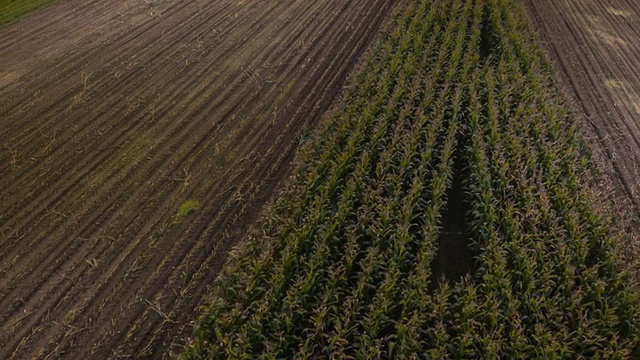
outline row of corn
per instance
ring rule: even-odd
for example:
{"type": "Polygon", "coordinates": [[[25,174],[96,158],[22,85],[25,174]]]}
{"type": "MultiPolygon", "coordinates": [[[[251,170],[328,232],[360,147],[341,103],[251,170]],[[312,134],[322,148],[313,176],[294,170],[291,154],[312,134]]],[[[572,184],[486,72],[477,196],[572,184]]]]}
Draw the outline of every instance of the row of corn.
{"type": "Polygon", "coordinates": [[[261,232],[231,255],[184,357],[220,359],[342,358],[346,359],[415,358],[640,358],[640,303],[637,289],[617,262],[611,247],[614,239],[582,179],[589,175],[589,158],[553,80],[551,70],[531,32],[517,0],[405,0],[399,6],[385,34],[368,55],[336,109],[304,147],[295,177],[266,215],[261,232]],[[467,276],[450,278],[435,270],[434,261],[447,243],[441,240],[445,231],[463,233],[474,256],[467,276]],[[443,213],[454,205],[464,212],[465,225],[458,229],[443,229],[443,213]],[[461,183],[462,204],[450,202],[454,180],[461,183]]]}

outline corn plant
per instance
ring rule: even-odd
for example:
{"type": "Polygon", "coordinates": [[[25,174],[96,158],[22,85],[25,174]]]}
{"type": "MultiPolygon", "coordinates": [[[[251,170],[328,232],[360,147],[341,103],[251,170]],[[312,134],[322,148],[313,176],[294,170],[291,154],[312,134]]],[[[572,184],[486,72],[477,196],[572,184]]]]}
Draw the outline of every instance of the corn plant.
{"type": "Polygon", "coordinates": [[[262,221],[262,229],[230,256],[184,358],[272,358],[401,359],[436,358],[640,358],[640,301],[637,288],[615,257],[612,244],[615,238],[584,180],[592,174],[591,159],[553,77],[553,73],[517,0],[406,0],[398,6],[386,31],[364,60],[362,69],[352,77],[352,84],[299,155],[297,173],[262,221]],[[438,241],[444,232],[446,209],[454,205],[450,197],[454,182],[461,183],[468,242],[475,255],[471,272],[459,278],[435,277],[434,260],[447,244],[438,241]]]}

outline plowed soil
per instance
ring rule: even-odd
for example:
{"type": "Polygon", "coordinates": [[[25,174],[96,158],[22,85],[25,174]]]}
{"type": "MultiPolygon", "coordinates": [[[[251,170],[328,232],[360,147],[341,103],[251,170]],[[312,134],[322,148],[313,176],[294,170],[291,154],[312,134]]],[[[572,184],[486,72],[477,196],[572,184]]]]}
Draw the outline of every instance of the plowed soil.
{"type": "Polygon", "coordinates": [[[614,191],[618,192],[617,198],[622,203],[632,203],[628,210],[634,212],[636,220],[640,210],[640,3],[636,0],[525,0],[526,5],[543,42],[556,65],[561,80],[576,105],[597,156],[601,158],[605,170],[609,174],[614,191]]]}
{"type": "Polygon", "coordinates": [[[203,297],[231,246],[240,240],[286,174],[302,131],[316,123],[340,91],[347,76],[376,34],[393,1],[295,0],[275,1],[253,0],[62,0],[0,29],[0,359],[72,358],[79,359],[132,358],[162,358],[184,345],[178,342],[189,335],[203,297]]]}

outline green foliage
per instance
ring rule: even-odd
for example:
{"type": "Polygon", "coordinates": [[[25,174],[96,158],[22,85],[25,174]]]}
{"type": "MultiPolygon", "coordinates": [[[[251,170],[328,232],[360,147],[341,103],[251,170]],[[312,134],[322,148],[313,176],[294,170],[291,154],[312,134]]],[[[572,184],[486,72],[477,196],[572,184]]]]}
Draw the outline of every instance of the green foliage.
{"type": "Polygon", "coordinates": [[[553,73],[537,43],[516,0],[417,0],[404,2],[379,44],[369,54],[362,70],[354,78],[355,86],[341,99],[339,111],[330,117],[304,149],[298,174],[264,221],[263,236],[250,241],[230,258],[184,357],[188,359],[334,358],[357,359],[394,358],[640,358],[640,301],[627,273],[617,265],[612,246],[616,235],[610,232],[582,180],[589,175],[589,158],[553,79],[553,73]],[[462,157],[466,178],[462,181],[473,250],[478,254],[474,271],[461,280],[433,280],[431,269],[454,172],[454,156],[462,157]]]}
{"type": "Polygon", "coordinates": [[[0,0],[0,26],[4,25],[17,19],[22,15],[32,11],[40,7],[53,2],[54,0],[0,0]]]}
{"type": "Polygon", "coordinates": [[[196,210],[199,204],[197,200],[193,199],[189,199],[182,203],[172,218],[172,224],[177,224],[181,223],[185,218],[196,210]]]}

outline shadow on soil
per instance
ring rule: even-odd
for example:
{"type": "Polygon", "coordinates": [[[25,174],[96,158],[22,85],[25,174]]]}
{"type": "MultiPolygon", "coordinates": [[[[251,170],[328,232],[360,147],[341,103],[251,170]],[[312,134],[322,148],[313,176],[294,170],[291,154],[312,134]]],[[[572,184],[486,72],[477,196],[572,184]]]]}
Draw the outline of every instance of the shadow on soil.
{"type": "Polygon", "coordinates": [[[478,254],[471,246],[471,231],[467,219],[470,206],[464,199],[463,181],[468,175],[459,153],[455,157],[453,178],[452,183],[446,194],[447,202],[442,214],[441,223],[441,230],[438,237],[438,249],[432,264],[432,277],[430,283],[430,289],[435,290],[438,286],[439,281],[456,282],[468,274],[473,275],[476,267],[475,260],[478,254]]]}

